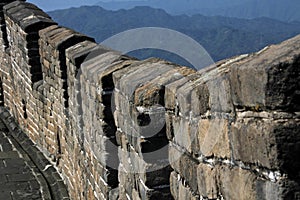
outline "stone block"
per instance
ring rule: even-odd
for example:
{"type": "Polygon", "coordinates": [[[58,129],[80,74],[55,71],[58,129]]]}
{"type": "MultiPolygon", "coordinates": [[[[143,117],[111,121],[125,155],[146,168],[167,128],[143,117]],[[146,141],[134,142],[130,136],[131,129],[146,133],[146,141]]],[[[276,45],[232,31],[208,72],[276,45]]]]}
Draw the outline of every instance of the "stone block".
{"type": "Polygon", "coordinates": [[[256,188],[257,178],[255,174],[249,171],[236,168],[231,169],[227,167],[221,167],[219,170],[221,186],[220,187],[220,192],[224,198],[225,199],[232,199],[249,200],[256,199],[257,193],[256,188]]]}
{"type": "Polygon", "coordinates": [[[118,175],[120,184],[120,186],[125,189],[124,190],[120,195],[121,196],[122,194],[126,195],[125,194],[131,195],[132,194],[134,179],[134,174],[132,173],[129,172],[131,171],[126,171],[121,164],[119,167],[119,177],[118,175]]]}
{"type": "Polygon", "coordinates": [[[161,62],[161,64],[160,68],[165,68],[169,70],[166,72],[156,77],[155,77],[150,81],[137,88],[135,92],[135,99],[134,101],[136,106],[143,106],[147,107],[155,105],[165,105],[164,99],[165,97],[165,91],[166,87],[168,84],[173,82],[194,72],[192,69],[185,67],[178,67],[169,63],[165,63],[161,62]]]}
{"type": "Polygon", "coordinates": [[[210,199],[217,199],[219,195],[218,175],[219,174],[218,169],[218,167],[213,167],[206,164],[199,164],[197,168],[197,177],[199,194],[204,197],[210,199]]]}
{"type": "Polygon", "coordinates": [[[197,122],[196,124],[194,123],[190,120],[179,117],[172,117],[172,124],[174,135],[174,142],[180,146],[184,148],[189,152],[191,153],[193,144],[197,138],[197,128],[195,131],[195,126],[197,126],[197,122]]]}
{"type": "Polygon", "coordinates": [[[171,194],[174,199],[178,199],[179,190],[180,178],[181,178],[179,174],[177,174],[174,170],[172,173],[171,171],[170,178],[170,190],[171,194]]]}
{"type": "Polygon", "coordinates": [[[213,157],[213,156],[221,158],[229,158],[231,157],[231,153],[229,139],[229,129],[228,131],[229,121],[226,119],[220,119],[214,118],[216,119],[200,119],[198,125],[198,136],[197,136],[199,141],[200,151],[205,157],[213,157]]]}
{"type": "Polygon", "coordinates": [[[179,150],[177,146],[174,144],[170,143],[169,146],[169,152],[168,150],[169,156],[169,161],[172,168],[178,173],[180,170],[180,158],[183,156],[184,152],[179,150]]]}
{"type": "Polygon", "coordinates": [[[9,4],[3,7],[4,9],[5,14],[8,16],[21,27],[24,32],[34,32],[46,27],[57,23],[53,22],[49,16],[41,10],[32,4],[25,2],[20,1],[16,4],[9,4]],[[19,14],[16,15],[16,13],[22,13],[21,15],[19,14]],[[31,16],[33,17],[28,17],[31,16]]]}
{"type": "Polygon", "coordinates": [[[171,166],[179,175],[185,179],[186,183],[191,189],[193,192],[197,192],[198,188],[197,179],[194,178],[197,177],[197,167],[199,163],[196,159],[190,156],[183,152],[180,152],[174,145],[170,144],[169,147],[169,157],[171,166]]]}
{"type": "Polygon", "coordinates": [[[300,97],[295,91],[299,90],[299,76],[295,75],[299,73],[299,54],[300,56],[299,48],[300,44],[299,39],[299,35],[278,45],[275,45],[268,47],[262,51],[248,57],[231,65],[230,80],[230,84],[232,87],[233,101],[236,106],[245,107],[255,110],[274,109],[299,111],[299,101],[295,100],[300,97]]]}
{"type": "MultiPolygon", "coordinates": [[[[231,88],[229,79],[227,75],[223,74],[217,74],[216,77],[211,80],[207,83],[207,90],[204,86],[203,92],[207,92],[205,91],[208,90],[209,96],[209,107],[211,111],[215,112],[219,112],[232,113],[234,110],[231,93],[231,88]]],[[[207,97],[204,93],[202,98],[204,102],[207,100],[207,97]]],[[[224,70],[226,74],[226,67],[224,70]]],[[[205,109],[204,107],[203,112],[205,109]]],[[[219,68],[215,69],[218,70],[218,69],[219,68]]]]}
{"type": "MultiPolygon", "coordinates": [[[[96,84],[94,85],[99,85],[99,80],[103,79],[102,78],[101,76],[103,72],[103,71],[108,70],[110,69],[108,68],[113,66],[112,63],[120,57],[120,54],[116,52],[112,51],[111,51],[103,54],[101,54],[94,58],[86,61],[82,64],[82,72],[83,74],[90,82],[96,84]]],[[[102,83],[100,80],[100,84],[102,83]]]]}
{"type": "Polygon", "coordinates": [[[211,90],[211,87],[206,84],[201,84],[195,88],[191,91],[191,111],[193,116],[197,116],[204,115],[209,109],[209,99],[211,90]]]}
{"type": "MultiPolygon", "coordinates": [[[[70,63],[72,63],[75,68],[78,68],[72,70],[77,70],[81,67],[80,66],[84,61],[88,55],[91,51],[93,49],[97,46],[97,44],[93,42],[88,41],[84,41],[82,42],[77,44],[73,46],[72,46],[66,50],[66,56],[70,63]]],[[[75,74],[76,71],[71,71],[75,74]]]]}
{"type": "Polygon", "coordinates": [[[168,140],[171,141],[174,139],[174,132],[173,121],[175,117],[175,116],[171,114],[173,113],[168,112],[165,114],[166,126],[166,135],[168,140]]]}
{"type": "Polygon", "coordinates": [[[287,173],[291,173],[297,176],[300,176],[294,169],[298,168],[300,162],[297,156],[293,156],[300,152],[298,146],[300,141],[296,131],[299,130],[299,124],[298,120],[288,119],[284,120],[264,119],[249,119],[238,119],[235,123],[231,125],[233,153],[235,159],[248,163],[255,163],[261,166],[271,169],[278,169],[283,170],[287,173]]]}
{"type": "Polygon", "coordinates": [[[120,165],[122,165],[122,168],[125,172],[133,174],[135,172],[132,165],[130,154],[126,149],[122,149],[120,146],[118,149],[118,154],[120,162],[120,165]]]}
{"type": "Polygon", "coordinates": [[[194,194],[189,187],[186,186],[181,183],[183,182],[179,182],[179,187],[178,191],[179,189],[178,196],[178,200],[185,199],[196,200],[200,200],[200,196],[198,195],[194,195],[194,194]]]}
{"type": "MultiPolygon", "coordinates": [[[[163,63],[155,61],[153,62],[147,61],[149,62],[143,62],[137,67],[131,66],[128,68],[135,68],[135,70],[129,73],[124,76],[119,80],[119,84],[116,84],[117,87],[124,95],[128,97],[128,99],[133,100],[134,98],[135,91],[140,85],[152,80],[156,77],[161,76],[165,73],[171,70],[173,68],[168,67],[164,67],[163,63]]],[[[118,73],[122,73],[123,70],[121,70],[115,75],[115,78],[118,73]]]]}
{"type": "Polygon", "coordinates": [[[233,105],[230,93],[231,89],[229,79],[226,74],[228,70],[227,68],[221,69],[214,67],[212,67],[206,70],[200,71],[187,77],[186,76],[187,81],[182,80],[183,84],[176,90],[177,105],[178,103],[177,110],[175,108],[175,113],[179,112],[182,116],[189,117],[191,116],[196,117],[203,115],[208,111],[219,112],[224,112],[229,113],[233,111],[233,105]]]}
{"type": "Polygon", "coordinates": [[[197,74],[193,74],[193,71],[190,75],[186,77],[182,77],[182,78],[175,81],[166,85],[165,94],[165,106],[167,110],[170,110],[175,111],[175,109],[179,109],[177,107],[177,90],[187,83],[188,81],[192,80],[195,76],[197,74]]]}

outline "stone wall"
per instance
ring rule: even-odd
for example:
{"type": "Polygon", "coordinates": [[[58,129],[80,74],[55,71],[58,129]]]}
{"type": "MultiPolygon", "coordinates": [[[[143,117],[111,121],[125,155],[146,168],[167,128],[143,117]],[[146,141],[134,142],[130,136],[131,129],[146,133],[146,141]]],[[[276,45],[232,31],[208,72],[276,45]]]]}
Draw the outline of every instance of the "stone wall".
{"type": "Polygon", "coordinates": [[[224,199],[300,199],[300,132],[299,114],[300,78],[300,35],[281,44],[268,47],[257,53],[241,56],[223,61],[197,72],[188,68],[157,59],[151,59],[140,61],[99,45],[91,38],[64,27],[60,27],[45,13],[34,5],[21,1],[7,1],[0,2],[0,79],[1,87],[0,102],[7,107],[23,129],[42,152],[56,165],[65,181],[72,199],[224,199]]]}

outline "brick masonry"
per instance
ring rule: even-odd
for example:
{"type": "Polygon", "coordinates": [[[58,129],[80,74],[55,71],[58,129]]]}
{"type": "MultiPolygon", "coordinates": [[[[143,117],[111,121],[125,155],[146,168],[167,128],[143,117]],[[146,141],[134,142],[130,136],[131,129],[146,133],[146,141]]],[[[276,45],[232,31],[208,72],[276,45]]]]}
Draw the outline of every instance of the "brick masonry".
{"type": "Polygon", "coordinates": [[[151,59],[140,61],[123,55],[110,49],[97,45],[93,39],[67,28],[58,26],[48,15],[32,4],[21,1],[6,1],[0,3],[0,62],[1,96],[0,101],[14,117],[21,128],[39,148],[49,160],[55,163],[68,188],[71,199],[243,199],[300,199],[300,169],[299,100],[300,80],[299,76],[300,50],[300,35],[280,44],[268,47],[259,52],[228,59],[197,72],[188,68],[157,59],[151,59]]]}

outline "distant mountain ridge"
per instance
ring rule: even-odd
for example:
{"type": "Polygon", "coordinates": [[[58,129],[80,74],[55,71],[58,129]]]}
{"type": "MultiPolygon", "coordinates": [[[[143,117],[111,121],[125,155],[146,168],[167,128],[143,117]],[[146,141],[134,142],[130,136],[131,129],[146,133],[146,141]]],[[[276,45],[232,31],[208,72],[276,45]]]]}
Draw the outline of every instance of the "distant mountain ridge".
{"type": "Polygon", "coordinates": [[[53,0],[49,1],[45,0],[26,0],[27,2],[32,3],[36,5],[45,11],[51,11],[61,9],[65,9],[73,7],[79,7],[85,5],[94,5],[100,0],[53,0]]]}
{"type": "Polygon", "coordinates": [[[148,7],[136,7],[129,10],[109,11],[97,6],[84,6],[79,8],[74,8],[49,12],[55,21],[64,26],[69,27],[93,37],[99,42],[101,42],[111,36],[126,30],[141,27],[161,27],[173,29],[188,35],[201,44],[209,53],[215,61],[245,53],[254,52],[259,50],[267,45],[277,43],[294,36],[300,33],[300,23],[297,22],[289,23],[278,21],[267,18],[262,18],[251,20],[223,17],[209,17],[201,15],[187,16],[188,15],[172,16],[161,9],[155,9],[148,7]]]}
{"type": "Polygon", "coordinates": [[[267,17],[283,21],[291,22],[292,21],[300,21],[300,0],[208,0],[157,0],[135,1],[120,1],[100,2],[96,4],[106,9],[112,10],[125,9],[130,9],[136,6],[149,6],[155,8],[160,8],[165,10],[171,14],[186,14],[190,15],[195,14],[201,14],[209,16],[223,16],[250,19],[261,17],[267,17]]]}

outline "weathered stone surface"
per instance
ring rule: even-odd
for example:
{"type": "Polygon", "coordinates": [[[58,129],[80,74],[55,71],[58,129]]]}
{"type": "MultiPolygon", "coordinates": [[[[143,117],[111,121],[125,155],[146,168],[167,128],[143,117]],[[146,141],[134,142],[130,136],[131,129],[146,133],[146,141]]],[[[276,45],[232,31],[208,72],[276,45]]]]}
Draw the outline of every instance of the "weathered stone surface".
{"type": "Polygon", "coordinates": [[[217,168],[203,164],[200,164],[197,169],[197,178],[198,182],[199,194],[204,197],[210,199],[217,199],[219,195],[218,180],[218,173],[217,168]]]}
{"type": "Polygon", "coordinates": [[[259,120],[249,119],[240,119],[232,125],[232,134],[233,138],[232,142],[234,157],[235,159],[250,163],[256,163],[270,169],[282,169],[283,165],[285,165],[290,174],[293,170],[295,174],[295,172],[292,168],[299,166],[299,160],[291,155],[298,152],[297,147],[299,144],[299,136],[297,136],[297,130],[299,130],[299,124],[298,120],[281,120],[265,119],[259,120]],[[284,134],[288,132],[289,133],[289,137],[284,137],[284,134]],[[294,139],[287,139],[292,138],[294,139]]]}
{"type": "Polygon", "coordinates": [[[219,173],[220,173],[221,188],[220,189],[222,194],[225,199],[256,199],[256,189],[255,185],[257,177],[252,173],[246,170],[242,170],[238,168],[229,169],[227,168],[221,168],[219,173]]]}
{"type": "Polygon", "coordinates": [[[147,83],[136,89],[135,94],[135,101],[134,101],[137,105],[138,106],[146,106],[158,104],[163,105],[165,105],[164,99],[165,97],[164,93],[165,94],[166,87],[169,83],[171,83],[188,75],[194,71],[190,69],[185,67],[176,67],[168,63],[162,63],[162,65],[158,67],[161,68],[169,69],[170,70],[161,75],[156,77],[147,83]]]}
{"type": "Polygon", "coordinates": [[[170,145],[169,148],[169,157],[171,165],[174,170],[179,173],[182,178],[183,176],[186,182],[190,187],[193,192],[197,192],[198,188],[197,179],[194,178],[197,177],[197,165],[199,164],[197,160],[189,156],[184,152],[180,152],[174,145],[170,145]]]}
{"type": "Polygon", "coordinates": [[[229,141],[229,132],[228,128],[229,122],[227,119],[202,119],[204,120],[199,120],[198,129],[199,130],[198,137],[200,147],[200,151],[204,156],[209,157],[215,156],[221,158],[230,158],[231,156],[230,146],[229,141]]]}
{"type": "Polygon", "coordinates": [[[234,105],[249,107],[255,109],[263,109],[267,108],[273,110],[277,109],[298,111],[299,105],[296,100],[298,97],[297,90],[299,90],[299,63],[299,36],[286,41],[279,45],[275,45],[268,47],[264,50],[248,57],[240,61],[231,64],[232,71],[230,75],[231,83],[233,91],[233,95],[234,105]],[[291,47],[294,50],[290,51],[291,47]]]}
{"type": "MultiPolygon", "coordinates": [[[[193,72],[190,73],[193,75],[191,75],[186,77],[182,77],[182,78],[178,80],[173,82],[166,85],[165,96],[165,106],[167,110],[172,110],[173,112],[176,108],[176,93],[178,89],[179,88],[190,80],[192,79],[191,76],[195,76],[195,74],[192,74],[193,72]]],[[[181,74],[180,75],[181,77],[181,74]]]]}
{"type": "MultiPolygon", "coordinates": [[[[299,199],[299,143],[299,58],[300,36],[291,39],[250,55],[244,55],[218,62],[214,65],[196,72],[190,69],[155,58],[139,61],[102,46],[96,44],[93,39],[69,29],[55,25],[48,15],[32,4],[21,1],[7,1],[0,2],[0,104],[4,104],[33,142],[27,141],[18,126],[11,120],[7,122],[14,133],[29,154],[34,154],[35,150],[29,147],[35,145],[55,164],[69,189],[71,199],[235,199],[299,199]]],[[[52,167],[39,170],[46,173],[54,190],[60,192],[53,195],[60,200],[66,192],[61,190],[62,181],[54,181],[60,177],[52,167]]],[[[32,177],[10,176],[3,177],[0,172],[0,183],[32,177]]],[[[35,155],[37,163],[46,167],[50,162],[39,153],[35,155]]],[[[15,154],[0,153],[0,158],[19,156],[15,154]]],[[[9,145],[5,143],[0,149],[10,151],[9,145]]],[[[1,197],[10,198],[8,193],[3,193],[1,197]]],[[[5,165],[0,159],[0,168],[5,165]]],[[[12,166],[11,171],[18,170],[12,166]]]]}
{"type": "Polygon", "coordinates": [[[277,155],[276,146],[276,137],[273,131],[273,124],[271,120],[261,120],[261,121],[250,119],[239,119],[233,126],[232,133],[233,139],[232,144],[233,146],[234,158],[238,160],[242,160],[249,163],[258,163],[268,168],[274,167],[277,165],[276,160],[277,155]]]}
{"type": "Polygon", "coordinates": [[[200,196],[193,193],[188,186],[184,185],[184,181],[180,175],[175,172],[172,172],[170,177],[170,181],[171,193],[174,199],[187,199],[200,200],[200,196]]]}

